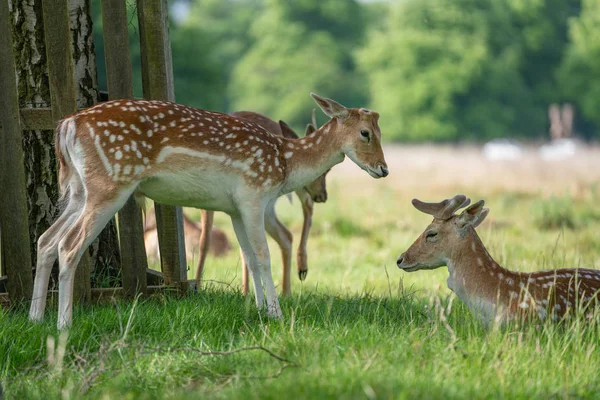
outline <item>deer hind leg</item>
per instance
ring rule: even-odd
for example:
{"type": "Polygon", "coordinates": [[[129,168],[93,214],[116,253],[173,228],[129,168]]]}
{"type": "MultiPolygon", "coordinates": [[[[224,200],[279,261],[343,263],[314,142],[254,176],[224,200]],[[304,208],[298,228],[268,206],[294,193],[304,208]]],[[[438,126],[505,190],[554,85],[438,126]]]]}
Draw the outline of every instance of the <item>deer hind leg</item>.
{"type": "Polygon", "coordinates": [[[274,204],[265,209],[265,228],[267,232],[278,244],[281,250],[283,264],[282,279],[282,295],[291,295],[291,280],[290,276],[291,272],[293,235],[281,222],[276,216],[274,204]]]}
{"type": "MultiPolygon", "coordinates": [[[[133,192],[133,188],[116,193],[103,193],[101,197],[88,196],[86,200],[84,210],[73,225],[68,229],[58,245],[59,261],[59,295],[58,328],[62,329],[70,326],[72,321],[73,287],[76,268],[84,252],[119,209],[123,206],[133,192]]],[[[98,189],[92,193],[101,193],[98,189]]]]}
{"type": "Polygon", "coordinates": [[[84,190],[77,174],[74,174],[70,186],[70,191],[67,205],[63,212],[55,222],[39,237],[37,245],[37,259],[34,286],[29,316],[31,321],[41,321],[44,316],[49,280],[52,268],[58,256],[58,247],[60,241],[69,227],[74,223],[81,213],[85,200],[84,190]]]}
{"type": "Polygon", "coordinates": [[[197,287],[199,290],[200,286],[203,272],[206,258],[209,251],[210,245],[210,237],[214,220],[214,211],[201,210],[201,219],[202,229],[200,237],[199,252],[199,259],[197,267],[196,274],[197,287]]]}

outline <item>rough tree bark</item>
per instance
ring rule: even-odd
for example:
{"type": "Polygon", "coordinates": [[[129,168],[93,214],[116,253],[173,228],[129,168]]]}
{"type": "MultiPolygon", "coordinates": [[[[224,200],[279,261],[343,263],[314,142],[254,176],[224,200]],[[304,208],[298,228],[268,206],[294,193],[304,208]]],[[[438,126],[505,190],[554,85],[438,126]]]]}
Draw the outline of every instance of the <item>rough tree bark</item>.
{"type": "MultiPolygon", "coordinates": [[[[18,74],[17,78],[20,106],[29,108],[50,107],[50,101],[42,11],[42,0],[10,0],[10,11],[13,24],[14,52],[18,74]]],[[[27,181],[30,234],[30,243],[33,261],[35,262],[37,238],[50,226],[59,213],[56,162],[54,150],[54,135],[52,131],[23,131],[23,140],[27,181]]],[[[92,37],[92,21],[90,11],[90,0],[69,0],[69,10],[74,58],[74,67],[78,107],[88,107],[98,100],[97,78],[94,48],[92,37]]],[[[117,268],[120,263],[115,222],[114,218],[90,248],[93,272],[105,271],[110,266],[117,268]]]]}

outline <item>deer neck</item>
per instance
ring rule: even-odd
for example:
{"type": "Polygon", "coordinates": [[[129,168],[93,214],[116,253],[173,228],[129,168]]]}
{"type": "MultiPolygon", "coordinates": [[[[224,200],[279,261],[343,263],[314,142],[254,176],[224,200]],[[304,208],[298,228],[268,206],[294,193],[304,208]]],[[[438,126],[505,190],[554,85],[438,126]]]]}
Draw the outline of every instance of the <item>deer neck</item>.
{"type": "Polygon", "coordinates": [[[481,321],[490,322],[495,317],[499,298],[502,302],[512,286],[518,291],[520,279],[517,274],[502,267],[495,261],[489,253],[473,228],[468,228],[461,243],[455,247],[448,262],[449,276],[447,282],[449,287],[468,307],[481,321]]]}
{"type": "Polygon", "coordinates": [[[315,132],[301,139],[289,139],[285,138],[281,146],[286,163],[287,178],[282,190],[282,194],[296,190],[310,183],[322,175],[333,166],[342,162],[345,156],[337,139],[334,131],[337,129],[337,121],[332,119],[315,132]]]}

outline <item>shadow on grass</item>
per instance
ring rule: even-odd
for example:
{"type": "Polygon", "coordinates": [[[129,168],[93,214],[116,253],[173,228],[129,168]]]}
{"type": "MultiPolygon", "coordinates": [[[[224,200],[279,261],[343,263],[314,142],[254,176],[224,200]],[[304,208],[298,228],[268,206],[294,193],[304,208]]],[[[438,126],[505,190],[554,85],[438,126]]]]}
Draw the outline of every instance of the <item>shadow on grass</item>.
{"type": "MultiPolygon", "coordinates": [[[[289,332],[290,325],[315,329],[353,328],[358,325],[369,325],[376,331],[393,330],[402,325],[423,323],[427,318],[422,312],[424,306],[408,294],[393,296],[373,296],[369,294],[341,296],[334,296],[315,292],[299,294],[280,299],[284,316],[281,320],[270,320],[264,311],[259,312],[256,308],[253,295],[244,296],[238,291],[209,286],[197,293],[190,293],[180,297],[166,293],[141,299],[136,302],[121,300],[112,303],[78,306],[74,306],[73,325],[69,333],[69,344],[75,349],[93,351],[98,349],[102,340],[120,340],[126,334],[131,340],[164,345],[194,345],[199,342],[215,350],[247,340],[247,336],[263,337],[265,326],[273,332],[289,332]]],[[[59,335],[56,326],[57,317],[56,301],[50,301],[47,307],[45,321],[39,324],[28,321],[26,305],[0,312],[0,363],[6,371],[14,371],[41,361],[45,356],[46,338],[59,335]]]]}

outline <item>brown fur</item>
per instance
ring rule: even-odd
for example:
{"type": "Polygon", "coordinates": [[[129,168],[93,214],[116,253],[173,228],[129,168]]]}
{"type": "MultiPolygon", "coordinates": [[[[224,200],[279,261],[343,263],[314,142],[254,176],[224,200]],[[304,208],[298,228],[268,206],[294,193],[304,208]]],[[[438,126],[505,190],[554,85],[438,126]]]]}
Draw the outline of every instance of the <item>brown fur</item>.
{"type": "MultiPolygon", "coordinates": [[[[184,228],[186,256],[189,261],[199,254],[200,238],[202,234],[202,226],[191,220],[184,212],[184,228]]],[[[153,207],[147,214],[144,225],[144,238],[146,251],[149,259],[159,260],[159,255],[158,238],[156,228],[156,221],[153,207]]],[[[214,227],[210,232],[210,251],[213,256],[218,257],[225,256],[231,249],[231,245],[224,231],[214,227]]]]}
{"type": "MultiPolygon", "coordinates": [[[[313,202],[325,202],[327,198],[326,179],[329,169],[325,173],[296,193],[300,199],[304,218],[301,239],[297,252],[297,266],[298,274],[301,280],[305,279],[308,269],[307,242],[312,221],[313,209],[313,202]]],[[[278,244],[282,253],[283,264],[282,269],[282,295],[291,295],[291,281],[290,276],[291,264],[291,253],[289,248],[293,240],[293,235],[276,217],[275,222],[277,226],[273,231],[269,232],[278,244]]],[[[235,117],[251,121],[263,127],[272,134],[292,139],[299,139],[298,135],[283,121],[276,122],[260,113],[248,111],[237,111],[229,114],[235,117]]],[[[212,237],[208,235],[200,235],[200,253],[196,273],[196,279],[198,287],[200,286],[208,248],[212,246],[212,237]]],[[[213,227],[214,211],[202,210],[202,229],[209,230],[213,227]]],[[[247,295],[249,287],[248,271],[242,253],[242,292],[247,295]]],[[[305,137],[316,131],[316,121],[313,110],[312,124],[308,124],[306,128],[305,137]]]]}
{"type": "Polygon", "coordinates": [[[442,203],[424,203],[414,199],[413,204],[420,210],[434,215],[434,220],[398,260],[398,267],[410,272],[422,269],[433,269],[448,264],[450,273],[449,282],[456,287],[450,288],[464,298],[491,304],[497,311],[499,320],[506,321],[528,316],[538,316],[543,319],[547,316],[559,319],[569,314],[580,305],[585,307],[600,299],[600,271],[582,268],[549,270],[530,273],[511,271],[500,266],[489,254],[474,228],[482,222],[489,210],[483,208],[483,201],[479,201],[466,209],[459,215],[452,215],[456,209],[468,203],[461,194],[442,203]],[[448,204],[454,204],[455,208],[448,214],[444,214],[442,210],[448,210],[448,204]]]}
{"type": "Polygon", "coordinates": [[[62,158],[68,174],[69,197],[63,214],[39,239],[35,281],[29,318],[36,321],[43,319],[51,267],[59,258],[58,328],[71,325],[74,275],[80,258],[87,247],[132,194],[145,191],[156,201],[177,206],[209,207],[229,213],[239,242],[248,259],[254,282],[256,306],[259,310],[266,306],[269,317],[280,318],[282,314],[271,273],[270,260],[263,217],[279,196],[302,187],[348,156],[375,179],[387,176],[388,170],[380,143],[377,115],[366,110],[348,109],[333,100],[310,94],[331,120],[309,137],[294,140],[274,135],[255,123],[221,113],[198,109],[171,102],[140,100],[117,100],[101,103],[67,117],[60,125],[57,151],[62,158]],[[228,186],[222,186],[211,180],[217,176],[226,176],[228,186]]]}

